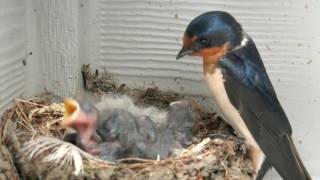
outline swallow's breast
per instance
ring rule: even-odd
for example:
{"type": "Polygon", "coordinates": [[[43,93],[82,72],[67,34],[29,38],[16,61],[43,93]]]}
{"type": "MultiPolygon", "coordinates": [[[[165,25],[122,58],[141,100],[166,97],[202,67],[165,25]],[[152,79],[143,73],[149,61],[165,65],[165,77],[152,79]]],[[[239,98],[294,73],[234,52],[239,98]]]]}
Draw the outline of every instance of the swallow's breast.
{"type": "Polygon", "coordinates": [[[260,149],[258,145],[249,131],[245,123],[237,109],[233,106],[229,98],[226,90],[224,84],[224,80],[222,72],[220,68],[216,67],[214,71],[208,72],[205,73],[205,77],[211,93],[218,107],[222,113],[225,119],[234,129],[238,134],[240,136],[244,138],[245,138],[247,146],[248,145],[253,146],[260,149]]]}

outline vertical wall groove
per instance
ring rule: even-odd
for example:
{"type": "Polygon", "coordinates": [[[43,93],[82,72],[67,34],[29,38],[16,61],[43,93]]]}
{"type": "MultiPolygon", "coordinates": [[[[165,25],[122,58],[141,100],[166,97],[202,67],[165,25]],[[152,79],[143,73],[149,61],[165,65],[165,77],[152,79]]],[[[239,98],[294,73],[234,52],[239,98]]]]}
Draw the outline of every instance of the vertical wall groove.
{"type": "Polygon", "coordinates": [[[25,89],[25,70],[22,61],[26,56],[26,47],[25,43],[26,39],[25,34],[25,3],[18,0],[2,0],[0,3],[0,114],[5,110],[15,97],[20,96],[24,93],[25,89]]]}
{"type": "Polygon", "coordinates": [[[62,96],[69,96],[73,94],[77,87],[78,79],[78,31],[78,0],[42,0],[40,2],[39,14],[40,40],[40,51],[42,59],[40,60],[41,64],[44,87],[49,91],[62,96]]]}

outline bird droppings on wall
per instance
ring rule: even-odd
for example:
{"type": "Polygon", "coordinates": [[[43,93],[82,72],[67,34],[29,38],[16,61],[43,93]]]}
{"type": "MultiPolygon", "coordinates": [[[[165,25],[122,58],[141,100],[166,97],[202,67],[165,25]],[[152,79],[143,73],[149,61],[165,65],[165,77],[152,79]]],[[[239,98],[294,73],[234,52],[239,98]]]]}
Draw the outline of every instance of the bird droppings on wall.
{"type": "Polygon", "coordinates": [[[23,66],[26,66],[27,65],[27,61],[28,60],[24,59],[22,61],[23,66]]]}

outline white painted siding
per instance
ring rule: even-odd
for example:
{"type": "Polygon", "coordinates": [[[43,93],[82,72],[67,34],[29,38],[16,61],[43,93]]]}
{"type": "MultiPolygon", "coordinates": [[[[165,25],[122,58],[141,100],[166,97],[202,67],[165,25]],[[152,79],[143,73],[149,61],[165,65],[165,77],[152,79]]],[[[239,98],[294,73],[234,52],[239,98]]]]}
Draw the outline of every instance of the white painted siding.
{"type": "Polygon", "coordinates": [[[78,87],[78,75],[79,71],[78,66],[78,0],[40,0],[38,4],[38,24],[40,40],[40,44],[39,49],[41,61],[39,62],[41,70],[43,88],[51,92],[64,96],[69,96],[73,94],[78,87]]]}
{"type": "Polygon", "coordinates": [[[25,9],[24,2],[19,0],[1,0],[0,3],[0,85],[0,114],[11,103],[13,98],[22,95],[25,89],[25,80],[24,72],[25,74],[24,66],[22,62],[26,55],[25,36],[26,32],[25,27],[25,9]]]}

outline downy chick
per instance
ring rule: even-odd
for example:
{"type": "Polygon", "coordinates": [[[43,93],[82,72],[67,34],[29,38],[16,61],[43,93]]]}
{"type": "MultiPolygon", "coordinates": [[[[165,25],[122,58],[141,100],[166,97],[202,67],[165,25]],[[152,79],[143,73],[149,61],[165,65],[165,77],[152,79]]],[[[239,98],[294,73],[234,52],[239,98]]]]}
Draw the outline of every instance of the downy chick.
{"type": "Polygon", "coordinates": [[[184,147],[186,147],[192,144],[192,140],[193,136],[192,130],[195,119],[195,113],[193,110],[192,104],[185,100],[181,100],[183,101],[179,101],[171,103],[169,108],[168,117],[168,128],[172,130],[176,141],[178,141],[184,147]]]}

